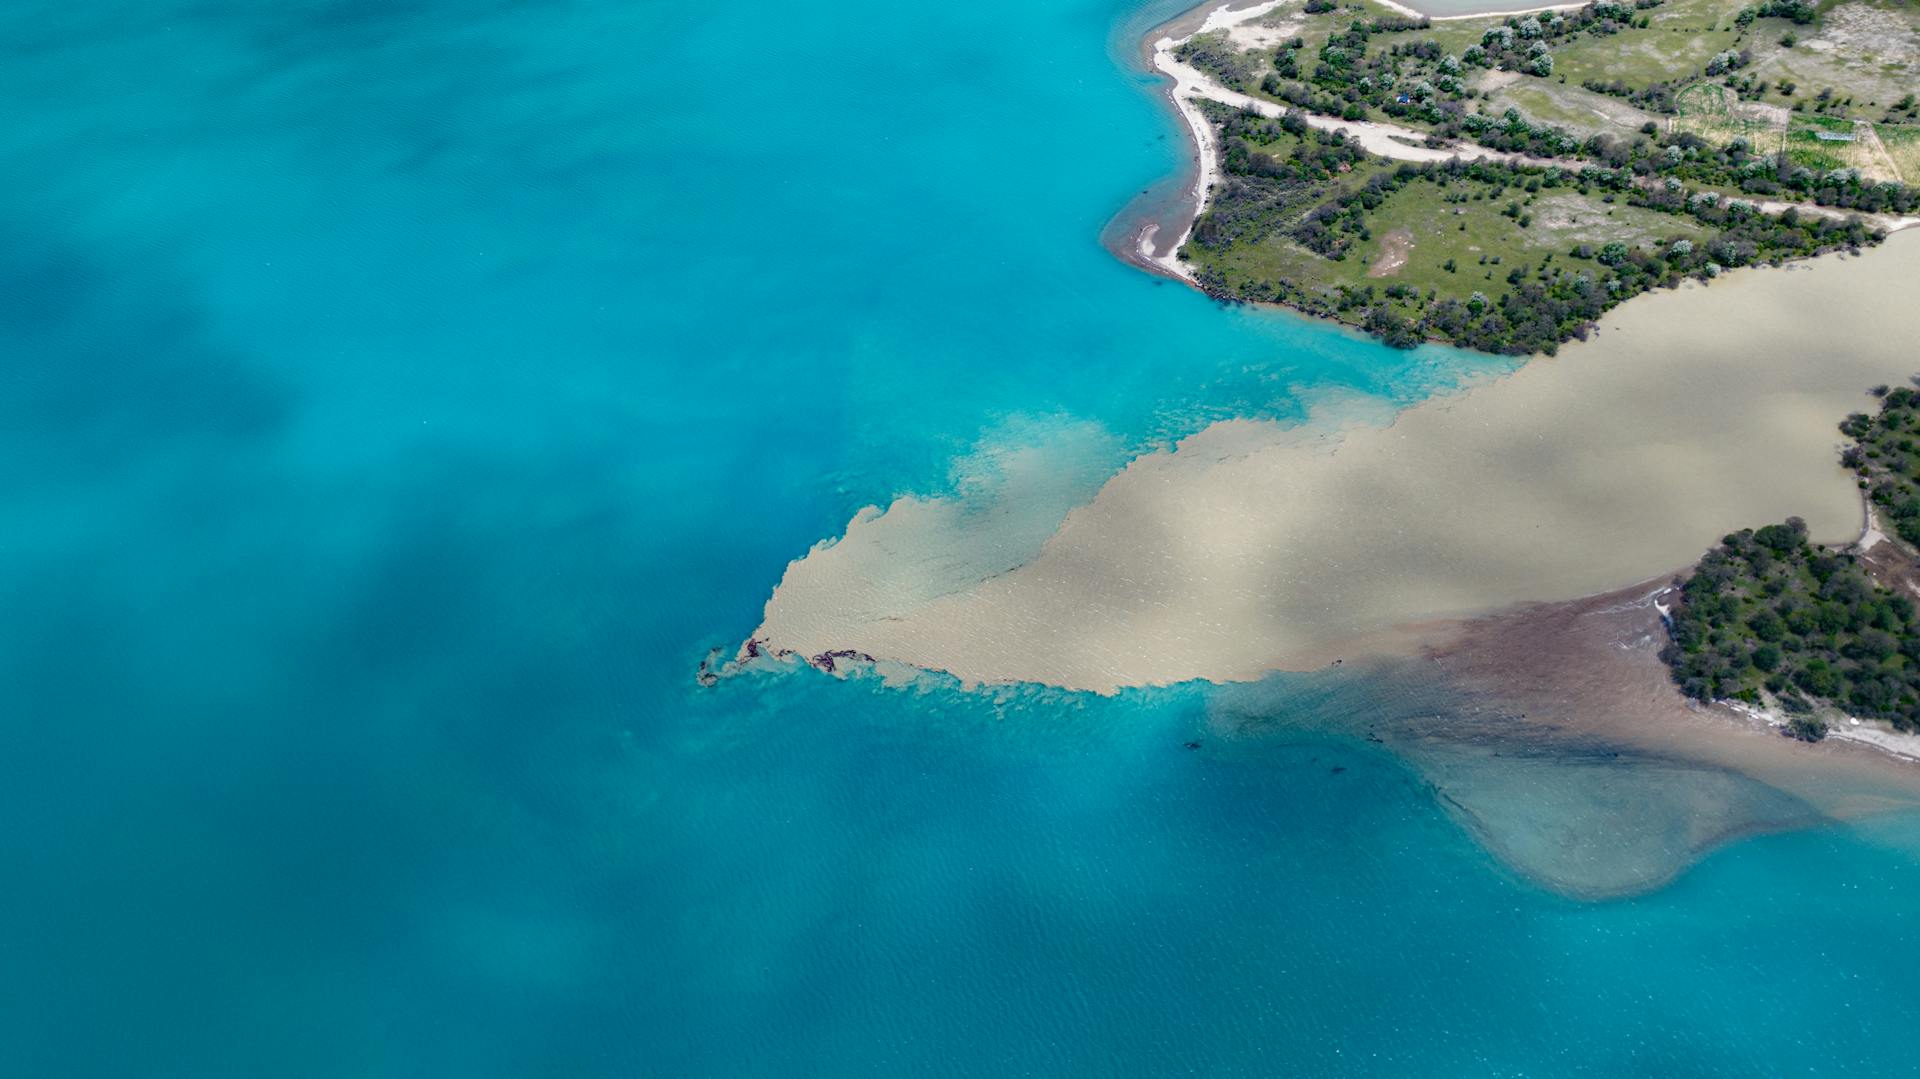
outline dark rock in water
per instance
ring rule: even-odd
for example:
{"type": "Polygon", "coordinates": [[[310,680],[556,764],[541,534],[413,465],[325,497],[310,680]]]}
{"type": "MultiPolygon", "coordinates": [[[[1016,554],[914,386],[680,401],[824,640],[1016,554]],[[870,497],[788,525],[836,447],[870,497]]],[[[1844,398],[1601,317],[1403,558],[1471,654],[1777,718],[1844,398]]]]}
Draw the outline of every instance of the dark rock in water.
{"type": "Polygon", "coordinates": [[[1346,772],[1347,768],[1344,766],[1339,766],[1337,765],[1331,768],[1331,774],[1337,775],[1346,772]]]}
{"type": "Polygon", "coordinates": [[[1202,743],[1196,739],[1192,741],[1188,741],[1183,744],[1185,749],[1190,750],[1196,750],[1202,747],[1202,743]]]}
{"type": "Polygon", "coordinates": [[[708,654],[701,660],[697,668],[696,677],[698,684],[704,687],[711,687],[717,684],[719,680],[719,676],[715,669],[716,663],[723,649],[717,647],[709,650],[708,654]]]}
{"type": "Polygon", "coordinates": [[[836,661],[854,660],[871,664],[875,662],[874,658],[868,654],[854,649],[841,649],[827,651],[813,657],[808,661],[814,666],[821,670],[831,673],[837,671],[836,661]]]}

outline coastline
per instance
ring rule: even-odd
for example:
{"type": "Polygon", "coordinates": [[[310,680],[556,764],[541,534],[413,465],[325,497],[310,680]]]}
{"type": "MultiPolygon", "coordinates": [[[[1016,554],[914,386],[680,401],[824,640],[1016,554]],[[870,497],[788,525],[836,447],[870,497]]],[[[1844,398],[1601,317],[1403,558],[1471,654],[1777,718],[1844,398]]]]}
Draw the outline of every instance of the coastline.
{"type": "MultiPolygon", "coordinates": [[[[745,658],[766,654],[878,657],[879,664],[948,672],[967,684],[1035,683],[1098,692],[1196,679],[1245,683],[1276,670],[1304,671],[1354,658],[1425,655],[1466,620],[1495,617],[1542,602],[1577,603],[1690,559],[1727,529],[1792,514],[1807,516],[1826,540],[1840,543],[1858,533],[1858,507],[1848,485],[1829,460],[1833,425],[1866,386],[1908,374],[1894,344],[1920,333],[1920,326],[1874,325],[1860,349],[1800,338],[1812,311],[1864,300],[1869,287],[1841,286],[1808,301],[1798,275],[1859,280],[1867,263],[1882,285],[1920,272],[1920,245],[1901,243],[1854,256],[1738,270],[1708,290],[1694,283],[1608,313],[1603,337],[1410,410],[1382,429],[1325,414],[1291,431],[1242,420],[1216,424],[1170,451],[1138,458],[1066,521],[1037,558],[931,603],[884,594],[868,576],[929,538],[913,499],[863,511],[844,534],[793,563],[771,598],[745,658]],[[1474,492],[1507,535],[1489,544],[1484,522],[1468,521],[1447,537],[1437,587],[1410,571],[1395,597],[1352,601],[1351,575],[1407,557],[1350,492],[1371,483],[1374,506],[1415,502],[1418,496],[1368,476],[1369,469],[1446,477],[1394,447],[1435,436],[1464,414],[1488,429],[1518,428],[1502,450],[1454,429],[1445,455],[1457,472],[1527,452],[1566,457],[1551,441],[1610,408],[1633,418],[1664,408],[1672,425],[1690,420],[1675,400],[1743,394],[1746,420],[1728,413],[1723,432],[1750,453],[1677,442],[1657,424],[1621,431],[1589,473],[1572,480],[1527,476],[1517,500],[1474,492]],[[1644,512],[1660,520],[1658,543],[1621,533],[1614,548],[1639,544],[1630,559],[1613,550],[1540,556],[1536,542],[1514,542],[1518,530],[1541,532],[1546,545],[1578,543],[1555,517],[1553,500],[1597,490],[1614,524],[1644,512]],[[1224,552],[1225,563],[1209,564],[1216,535],[1246,531],[1246,491],[1266,491],[1277,506],[1304,492],[1285,472],[1338,472],[1316,480],[1307,500],[1334,518],[1333,534],[1293,521],[1287,537],[1224,552]],[[1248,604],[1245,595],[1178,596],[1184,586],[1164,577],[1164,560],[1195,559],[1188,572],[1203,581],[1249,568],[1327,583],[1329,595],[1248,604]],[[1741,347],[1715,351],[1715,324],[1762,352],[1783,342],[1809,356],[1830,348],[1849,353],[1857,368],[1810,378],[1791,355],[1749,371],[1741,347]],[[1127,550],[1123,519],[1150,520],[1181,541],[1159,558],[1127,550]],[[1629,369],[1637,362],[1649,379],[1559,389],[1542,398],[1540,387],[1573,370],[1629,369]],[[1530,565],[1521,584],[1472,562],[1501,544],[1509,556],[1530,565]],[[1678,467],[1710,478],[1651,498],[1643,484],[1678,467]],[[1134,589],[1133,596],[1088,583],[1089,567],[1134,589]],[[1541,404],[1565,410],[1566,422],[1525,420],[1541,404]],[[1769,298],[1726,317],[1758,283],[1769,298]],[[1704,357],[1710,372],[1675,373],[1674,365],[1704,357]],[[1825,508],[1811,513],[1795,500],[1815,491],[1825,508]],[[1262,606],[1285,616],[1278,627],[1262,624],[1262,606]],[[993,624],[1021,627],[991,641],[993,624]],[[1488,412],[1479,405],[1495,397],[1511,401],[1488,412]],[[1770,492],[1761,479],[1792,475],[1770,492]],[[1728,499],[1714,484],[1744,488],[1728,499]]],[[[1247,4],[1209,3],[1153,28],[1140,42],[1141,55],[1201,149],[1184,196],[1201,208],[1217,175],[1210,126],[1181,91],[1192,88],[1169,53],[1181,37],[1271,12],[1278,0],[1247,4]]],[[[1171,252],[1154,250],[1159,228],[1148,222],[1116,253],[1141,268],[1193,283],[1171,252]]],[[[1868,322],[1913,322],[1897,305],[1869,305],[1868,322]]],[[[1867,732],[1845,731],[1838,741],[1867,744],[1867,732]]]]}
{"type": "Polygon", "coordinates": [[[1736,768],[1817,801],[1826,812],[1847,817],[1883,808],[1878,801],[1841,788],[1808,783],[1805,768],[1810,759],[1885,778],[1902,776],[1920,785],[1920,773],[1909,767],[1920,760],[1920,735],[1900,735],[1864,722],[1859,728],[1836,728],[1821,743],[1801,743],[1780,733],[1781,721],[1730,701],[1699,704],[1679,693],[1658,653],[1667,640],[1659,600],[1670,587],[1669,574],[1624,588],[1575,600],[1525,605],[1453,624],[1420,657],[1451,680],[1526,713],[1531,720],[1576,733],[1600,734],[1657,752],[1682,752],[1691,758],[1736,768]]]}
{"type": "MultiPolygon", "coordinates": [[[[1214,130],[1188,95],[1205,88],[1210,99],[1239,98],[1257,110],[1277,116],[1286,109],[1217,87],[1197,71],[1172,58],[1172,50],[1195,34],[1230,27],[1275,9],[1285,0],[1207,0],[1145,31],[1134,50],[1141,72],[1156,76],[1155,94],[1179,119],[1188,149],[1187,166],[1176,180],[1181,196],[1170,206],[1164,205],[1164,196],[1150,188],[1121,209],[1103,231],[1102,242],[1116,258],[1147,272],[1197,287],[1194,275],[1177,256],[1205,208],[1220,174],[1214,130]],[[1176,237],[1170,244],[1160,242],[1168,235],[1176,237]]],[[[1412,17],[1450,21],[1579,8],[1577,3],[1525,7],[1506,11],[1432,17],[1390,0],[1381,0],[1384,6],[1412,17]]],[[[1413,132],[1390,125],[1361,125],[1302,113],[1314,127],[1351,132],[1360,127],[1383,128],[1383,139],[1418,138],[1413,132]]],[[[1456,155],[1468,160],[1484,157],[1520,158],[1494,151],[1469,149],[1466,153],[1431,151],[1409,160],[1445,160],[1456,155]]]]}
{"type": "Polygon", "coordinates": [[[1151,187],[1113,217],[1103,234],[1103,243],[1116,258],[1145,271],[1196,287],[1193,275],[1176,257],[1204,209],[1219,172],[1213,129],[1190,100],[1182,97],[1179,79],[1160,68],[1160,54],[1205,29],[1216,16],[1272,10],[1281,0],[1258,0],[1235,9],[1235,0],[1209,0],[1147,30],[1133,50],[1142,72],[1155,77],[1155,96],[1178,117],[1187,149],[1187,166],[1176,180],[1180,193],[1171,206],[1163,206],[1151,187]],[[1177,235],[1177,239],[1156,251],[1162,233],[1177,235]]]}
{"type": "MultiPolygon", "coordinates": [[[[1179,116],[1189,149],[1189,167],[1179,175],[1180,196],[1169,205],[1151,187],[1116,214],[1102,233],[1102,242],[1115,257],[1142,270],[1198,288],[1197,277],[1178,256],[1207,207],[1221,172],[1216,134],[1194,101],[1203,98],[1276,118],[1292,111],[1318,130],[1343,132],[1368,153],[1393,160],[1423,162],[1497,160],[1526,165],[1577,170],[1587,163],[1503,152],[1469,143],[1440,148],[1423,146],[1425,133],[1380,121],[1348,121],[1289,109],[1269,101],[1229,90],[1173,56],[1174,49],[1196,34],[1231,28],[1274,10],[1286,0],[1210,0],[1146,31],[1136,51],[1144,72],[1157,76],[1157,94],[1179,116]],[[1161,243],[1169,234],[1176,237],[1170,244],[1161,243]]],[[[1775,200],[1753,200],[1757,210],[1775,216],[1789,209],[1840,219],[1859,216],[1892,233],[1920,226],[1920,216],[1895,218],[1845,212],[1819,206],[1775,200]]],[[[1562,3],[1451,15],[1430,15],[1394,0],[1375,0],[1395,12],[1436,22],[1463,21],[1581,8],[1582,3],[1562,3]]],[[[1284,304],[1256,305],[1296,310],[1284,304]]]]}
{"type": "Polygon", "coordinates": [[[1656,293],[1608,314],[1596,338],[1400,412],[1384,424],[1329,405],[1295,427],[1250,420],[1220,421],[1170,449],[1139,456],[1067,517],[1030,561],[927,600],[887,584],[922,553],[967,542],[910,499],[862,512],[843,533],[790,565],[754,637],[807,656],[848,648],[981,683],[1032,682],[1098,692],[1200,679],[1230,683],[1372,653],[1405,652],[1409,626],[1600,593],[1691,562],[1727,530],[1801,515],[1821,542],[1849,543],[1861,534],[1859,495],[1834,459],[1838,419],[1860,407],[1866,387],[1912,374],[1920,311],[1903,301],[1903,283],[1920,274],[1920,238],[1908,232],[1863,255],[1730,273],[1714,286],[1656,293]],[[1842,309],[1858,313],[1837,325],[1821,316],[1842,309]]]}
{"type": "MultiPolygon", "coordinates": [[[[1684,816],[1692,826],[1683,847],[1646,860],[1643,878],[1613,882],[1613,894],[1656,888],[1703,853],[1747,835],[1920,808],[1920,770],[1911,754],[1920,736],[1862,734],[1809,744],[1786,737],[1775,724],[1726,702],[1701,705],[1680,694],[1658,652],[1667,641],[1659,600],[1670,584],[1664,577],[1578,600],[1531,604],[1450,625],[1444,637],[1401,665],[1460,694],[1479,721],[1480,734],[1560,756],[1617,757],[1613,772],[1651,765],[1682,774],[1681,787],[1701,787],[1684,816]],[[1788,797],[1789,803],[1746,804],[1721,782],[1725,776],[1746,777],[1788,797]]],[[[1474,835],[1503,858],[1559,886],[1555,871],[1584,868],[1555,864],[1555,850],[1515,850],[1514,836],[1525,840],[1531,821],[1504,819],[1513,809],[1478,795],[1472,781],[1444,800],[1474,835]]],[[[1397,739],[1389,729],[1386,740],[1446,789],[1458,754],[1445,729],[1397,739]]],[[[1593,827],[1601,844],[1631,842],[1644,824],[1640,806],[1602,798],[1580,815],[1600,817],[1593,827]]],[[[1573,777],[1564,767],[1556,770],[1556,784],[1573,777]]],[[[1570,890],[1592,890],[1588,880],[1570,890]]]]}

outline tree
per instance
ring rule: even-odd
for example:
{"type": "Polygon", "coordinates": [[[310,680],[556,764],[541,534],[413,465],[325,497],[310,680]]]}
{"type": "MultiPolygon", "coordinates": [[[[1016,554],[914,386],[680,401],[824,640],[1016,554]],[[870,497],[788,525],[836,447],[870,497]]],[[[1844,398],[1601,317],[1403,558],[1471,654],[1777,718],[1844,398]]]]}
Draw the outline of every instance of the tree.
{"type": "Polygon", "coordinates": [[[1828,726],[1825,721],[1813,716],[1793,716],[1787,722],[1786,731],[1790,736],[1802,741],[1810,743],[1821,741],[1828,734],[1828,726]]]}
{"type": "Polygon", "coordinates": [[[1754,539],[1760,544],[1778,553],[1783,553],[1797,548],[1806,541],[1807,529],[1804,519],[1791,517],[1783,524],[1765,526],[1755,532],[1754,539]]]}

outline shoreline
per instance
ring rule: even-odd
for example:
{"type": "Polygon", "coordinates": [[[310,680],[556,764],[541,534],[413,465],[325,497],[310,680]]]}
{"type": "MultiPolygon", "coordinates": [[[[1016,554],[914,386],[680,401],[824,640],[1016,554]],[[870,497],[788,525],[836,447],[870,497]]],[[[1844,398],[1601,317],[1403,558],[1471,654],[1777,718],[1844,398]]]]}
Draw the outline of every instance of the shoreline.
{"type": "Polygon", "coordinates": [[[1143,453],[1114,475],[1021,565],[925,597],[893,584],[903,563],[947,551],[964,561],[970,535],[940,523],[959,511],[910,499],[862,511],[843,532],[792,563],[770,597],[755,638],[805,656],[846,649],[952,674],[967,683],[1031,682],[1109,694],[1127,686],[1255,680],[1274,670],[1307,670],[1364,652],[1404,652],[1404,627],[1606,591],[1694,560],[1727,530],[1801,515],[1821,542],[1852,543],[1862,532],[1858,492],[1834,461],[1838,419],[1860,407],[1866,387],[1911,375],[1920,311],[1904,301],[1904,282],[1920,271],[1920,237],[1905,233],[1864,256],[1732,272],[1712,288],[1654,293],[1607,315],[1597,336],[1383,417],[1338,400],[1313,409],[1301,424],[1222,420],[1166,449],[1143,453]],[[1837,324],[1820,316],[1841,309],[1857,313],[1837,324]]]}
{"type": "Polygon", "coordinates": [[[1105,231],[1111,233],[1120,225],[1120,235],[1102,236],[1109,251],[1122,261],[1156,275],[1171,278],[1198,289],[1194,277],[1177,256],[1203,212],[1220,171],[1213,130],[1191,100],[1181,97],[1181,80],[1161,67],[1160,54],[1206,29],[1214,17],[1252,11],[1269,12],[1284,0],[1261,0],[1245,8],[1233,9],[1233,0],[1209,0],[1147,30],[1134,50],[1143,73],[1156,76],[1155,94],[1178,117],[1188,151],[1187,164],[1181,175],[1191,174],[1191,180],[1173,179],[1181,191],[1171,208],[1173,217],[1181,221],[1178,239],[1157,255],[1153,247],[1161,232],[1170,222],[1166,215],[1146,213],[1139,203],[1155,201],[1151,187],[1116,214],[1105,231]],[[1130,220],[1137,214],[1146,220],[1130,220]]]}
{"type": "MultiPolygon", "coordinates": [[[[965,510],[962,501],[906,498],[866,509],[787,567],[741,656],[856,657],[881,667],[945,672],[967,686],[1027,683],[1100,693],[1185,682],[1244,683],[1361,658],[1421,655],[1444,629],[1542,604],[1580,603],[1667,567],[1690,564],[1726,530],[1801,515],[1822,542],[1850,543],[1863,534],[1858,492],[1833,461],[1837,420],[1858,407],[1866,388],[1910,375],[1920,312],[1904,301],[1904,283],[1920,273],[1920,238],[1898,236],[1864,254],[1734,270],[1713,286],[1654,292],[1605,314],[1595,337],[1404,409],[1384,423],[1338,405],[1312,409],[1298,425],[1228,419],[1132,461],[1061,522],[1035,555],[928,596],[913,590],[902,567],[931,557],[966,565],[975,536],[942,524],[965,510]]],[[[1209,25],[1198,8],[1150,35],[1163,56],[1169,27],[1209,25]]],[[[1272,0],[1239,10],[1271,11],[1272,0]]]]}
{"type": "MultiPolygon", "coordinates": [[[[1535,746],[1560,747],[1572,757],[1589,747],[1635,762],[1659,762],[1705,780],[1714,775],[1740,775],[1787,795],[1812,810],[1815,820],[1769,820],[1767,813],[1726,813],[1716,794],[1695,810],[1708,818],[1700,832],[1668,864],[1677,872],[1701,855],[1743,835],[1825,821],[1845,821],[1920,808],[1920,737],[1863,725],[1857,735],[1808,744],[1786,736],[1776,724],[1722,701],[1703,705],[1681,695],[1658,652],[1668,641],[1659,600],[1670,585],[1658,578],[1580,600],[1525,605],[1455,624],[1446,638],[1414,660],[1398,662],[1464,695],[1489,730],[1535,746]]],[[[1501,839],[1517,822],[1499,820],[1500,804],[1463,804],[1451,802],[1488,846],[1511,858],[1501,839]]],[[[1430,739],[1446,737],[1444,729],[1400,746],[1418,767],[1431,752],[1430,739]]],[[[1594,811],[1619,814],[1621,825],[1632,826],[1637,808],[1604,802],[1594,811]]],[[[1551,860],[1552,853],[1533,849],[1516,860],[1551,860]]],[[[1634,882],[1642,889],[1661,880],[1634,882]]]]}
{"type": "Polygon", "coordinates": [[[1627,587],[1576,600],[1522,605],[1461,622],[1422,654],[1425,660],[1445,667],[1453,662],[1462,678],[1490,692],[1521,700],[1582,729],[1632,736],[1655,748],[1673,728],[1692,723],[1705,738],[1685,740],[1691,753],[1715,751],[1713,727],[1761,734],[1782,759],[1800,754],[1870,760],[1907,769],[1920,762],[1920,735],[1902,734],[1875,720],[1860,721],[1857,727],[1834,727],[1821,743],[1803,743],[1782,734],[1783,720],[1734,701],[1694,702],[1680,693],[1657,649],[1668,640],[1660,598],[1671,588],[1669,573],[1627,587]]]}
{"type": "MultiPolygon", "coordinates": [[[[1231,105],[1241,98],[1258,112],[1278,116],[1289,109],[1227,90],[1172,56],[1172,51],[1195,34],[1228,28],[1276,9],[1286,0],[1260,0],[1237,7],[1238,0],[1207,0],[1144,32],[1134,51],[1142,72],[1156,76],[1156,94],[1179,119],[1189,152],[1187,169],[1173,179],[1181,192],[1168,214],[1150,212],[1147,207],[1158,201],[1152,186],[1120,210],[1103,231],[1102,242],[1116,258],[1154,275],[1169,278],[1198,289],[1194,275],[1177,256],[1206,208],[1220,171],[1214,130],[1185,91],[1231,105]],[[1157,242],[1177,218],[1179,238],[1159,252],[1157,242]]],[[[1301,112],[1310,125],[1325,130],[1381,129],[1382,138],[1367,146],[1370,152],[1397,146],[1394,138],[1422,138],[1421,134],[1393,125],[1348,122],[1301,112]]],[[[1389,0],[1380,0],[1386,7],[1410,16],[1440,21],[1495,17],[1541,11],[1578,9],[1579,3],[1536,6],[1513,11],[1433,17],[1389,0]]],[[[1531,159],[1477,147],[1465,152],[1427,151],[1401,160],[1445,160],[1456,155],[1467,161],[1491,156],[1514,160],[1531,159]]],[[[1282,304],[1258,304],[1266,308],[1293,310],[1282,304]]]]}
{"type": "MultiPolygon", "coordinates": [[[[1174,181],[1181,188],[1179,197],[1156,213],[1148,208],[1165,197],[1155,198],[1153,185],[1122,208],[1102,231],[1102,243],[1120,261],[1199,290],[1196,276],[1178,256],[1207,207],[1221,173],[1216,134],[1194,100],[1202,98],[1275,118],[1294,112],[1317,130],[1343,132],[1369,154],[1397,161],[1426,162],[1492,160],[1577,171],[1591,163],[1508,153],[1466,142],[1435,149],[1423,145],[1426,133],[1380,121],[1350,121],[1309,113],[1229,90],[1173,56],[1174,49],[1199,33],[1231,28],[1279,8],[1287,0],[1262,0],[1236,8],[1237,0],[1209,0],[1145,32],[1136,51],[1144,72],[1158,77],[1156,92],[1178,117],[1190,152],[1191,182],[1174,181]],[[1163,250],[1155,250],[1174,220],[1179,220],[1178,238],[1163,250]]],[[[1789,209],[1840,219],[1859,217],[1885,230],[1887,235],[1920,226],[1920,216],[1892,218],[1780,200],[1750,200],[1762,214],[1778,215],[1789,209]]],[[[1436,22],[1497,18],[1546,11],[1578,10],[1583,3],[1536,5],[1513,10],[1432,16],[1394,0],[1375,0],[1395,12],[1436,22]]],[[[1282,303],[1257,302],[1255,307],[1286,310],[1310,319],[1319,317],[1282,303]]]]}

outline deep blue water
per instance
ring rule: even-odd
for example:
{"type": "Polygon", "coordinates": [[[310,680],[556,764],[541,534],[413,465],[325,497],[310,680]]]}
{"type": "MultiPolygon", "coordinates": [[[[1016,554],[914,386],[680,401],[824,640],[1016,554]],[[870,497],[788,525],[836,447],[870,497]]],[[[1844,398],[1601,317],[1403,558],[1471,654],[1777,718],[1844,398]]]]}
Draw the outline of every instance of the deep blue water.
{"type": "Polygon", "coordinates": [[[1003,445],[1043,445],[1068,478],[1053,513],[1131,453],[1229,415],[1296,416],[1318,394],[1408,402],[1493,363],[1442,350],[1397,353],[1291,317],[1226,310],[1115,263],[1095,240],[1112,212],[1181,162],[1177,131],[1123,61],[1153,12],[1133,1],[907,6],[840,0],[803,8],[575,2],[19,3],[0,10],[0,523],[0,1059],[7,1074],[91,1076],[1392,1073],[1398,1074],[1892,1072],[1905,1068],[1920,970],[1920,826],[1905,820],[1748,840],[1636,900],[1578,903],[1526,881],[1479,848],[1407,765],[1332,721],[1368,704],[1367,686],[1305,684],[1292,734],[1215,745],[1201,687],[1098,700],[1035,692],[988,695],[764,673],[698,689],[694,663],[747,633],[784,565],[874,500],[948,489],[1003,445]]]}

